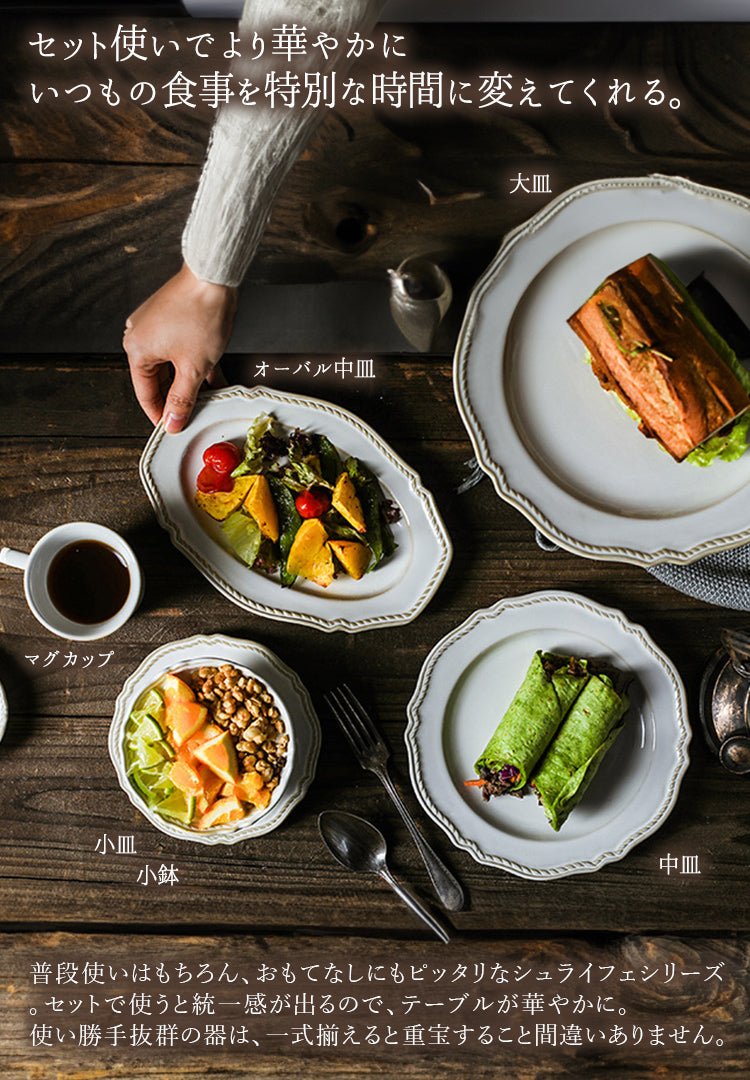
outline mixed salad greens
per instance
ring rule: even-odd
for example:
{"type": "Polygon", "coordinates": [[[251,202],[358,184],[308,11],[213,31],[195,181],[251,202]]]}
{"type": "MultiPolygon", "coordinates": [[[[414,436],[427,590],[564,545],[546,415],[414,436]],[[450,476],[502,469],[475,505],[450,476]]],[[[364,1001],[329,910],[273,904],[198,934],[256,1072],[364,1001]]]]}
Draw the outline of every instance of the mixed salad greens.
{"type": "Polygon", "coordinates": [[[242,453],[231,443],[215,444],[204,452],[204,467],[198,479],[197,505],[217,521],[234,552],[247,566],[273,574],[278,572],[282,586],[290,587],[299,576],[326,588],[341,570],[356,580],[377,567],[394,552],[396,545],[390,526],[401,518],[399,508],[385,498],[375,475],[361,460],[351,456],[344,459],[325,435],[283,427],[273,416],[263,413],[251,421],[242,453]]]}

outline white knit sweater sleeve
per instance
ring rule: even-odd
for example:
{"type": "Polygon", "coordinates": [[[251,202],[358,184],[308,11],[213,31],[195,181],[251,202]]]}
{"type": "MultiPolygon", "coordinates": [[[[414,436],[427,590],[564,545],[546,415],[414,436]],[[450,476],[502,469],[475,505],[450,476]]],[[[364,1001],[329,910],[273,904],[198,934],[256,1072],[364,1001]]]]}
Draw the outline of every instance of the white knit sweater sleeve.
{"type": "MultiPolygon", "coordinates": [[[[182,238],[183,259],[200,279],[227,285],[239,285],[261,239],[277,191],[317,122],[321,119],[321,109],[279,106],[233,104],[221,108],[214,124],[197,192],[182,238]]],[[[253,34],[265,38],[264,63],[266,69],[327,72],[343,70],[351,61],[346,60],[347,40],[358,30],[363,36],[372,29],[384,0],[246,0],[239,26],[240,48],[245,59],[253,54],[253,34]],[[269,57],[271,30],[295,25],[308,31],[306,55],[287,63],[287,56],[269,57]],[[325,57],[322,49],[309,47],[322,30],[338,41],[338,49],[325,57]]],[[[247,76],[262,87],[256,97],[262,98],[265,75],[257,63],[234,73],[247,76]]]]}

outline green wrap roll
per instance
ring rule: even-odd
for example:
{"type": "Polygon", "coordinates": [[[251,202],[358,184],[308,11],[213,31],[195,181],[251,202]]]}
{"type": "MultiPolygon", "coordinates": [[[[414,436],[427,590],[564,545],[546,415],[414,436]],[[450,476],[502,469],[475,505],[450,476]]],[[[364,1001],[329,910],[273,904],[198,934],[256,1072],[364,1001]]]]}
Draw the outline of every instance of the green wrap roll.
{"type": "Polygon", "coordinates": [[[554,830],[558,831],[587,789],[608,749],[622,729],[622,719],[628,707],[628,697],[617,692],[608,677],[592,675],[571,708],[534,773],[531,782],[554,830]]]}
{"type": "MultiPolygon", "coordinates": [[[[585,664],[568,658],[536,651],[523,681],[489,742],[475,764],[475,770],[480,777],[483,797],[522,789],[564,718],[588,679],[585,664]]],[[[472,781],[475,785],[480,786],[480,781],[472,781]]]]}

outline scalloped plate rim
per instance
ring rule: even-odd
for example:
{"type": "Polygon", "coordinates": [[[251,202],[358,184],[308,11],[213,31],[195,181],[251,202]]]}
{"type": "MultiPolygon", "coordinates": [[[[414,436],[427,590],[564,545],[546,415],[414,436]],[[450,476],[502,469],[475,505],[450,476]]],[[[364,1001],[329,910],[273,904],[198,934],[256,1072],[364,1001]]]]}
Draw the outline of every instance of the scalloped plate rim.
{"type": "MultiPolygon", "coordinates": [[[[553,880],[570,875],[595,872],[605,865],[621,860],[632,848],[652,834],[667,820],[677,799],[682,779],[689,764],[688,748],[692,735],[689,723],[685,689],[675,667],[642,626],[632,622],[618,609],[606,607],[579,594],[563,590],[549,590],[503,599],[488,608],[478,609],[440,640],[433,648],[423,664],[412,696],[407,707],[407,724],[404,737],[408,754],[410,775],[415,793],[427,813],[443,830],[457,847],[468,852],[478,862],[498,868],[529,880],[553,880]],[[477,628],[482,621],[495,619],[516,609],[549,603],[570,604],[581,607],[598,618],[609,620],[623,632],[634,635],[671,682],[675,701],[674,727],[679,737],[673,749],[674,757],[664,796],[657,810],[650,819],[621,839],[613,849],[598,851],[584,859],[544,868],[534,867],[506,857],[502,853],[483,850],[479,843],[464,836],[459,827],[435,802],[422,777],[419,737],[423,722],[418,713],[428,695],[435,666],[454,645],[477,628]]],[[[504,832],[499,828],[495,830],[500,838],[504,832]]],[[[454,685],[462,674],[458,671],[454,685]]]]}
{"type": "MultiPolygon", "coordinates": [[[[333,615],[325,616],[264,604],[237,590],[212,567],[210,560],[185,540],[178,524],[170,515],[151,471],[151,463],[163,438],[169,438],[160,424],[156,427],[147,441],[139,462],[140,478],[159,523],[167,532],[174,546],[185,555],[218,591],[236,605],[254,614],[279,621],[299,623],[327,632],[342,630],[350,632],[409,623],[421,613],[436,593],[451,563],[453,551],[451,540],[431,492],[423,486],[420,476],[367,424],[349,411],[322,400],[262,386],[252,387],[233,386],[199,395],[199,405],[242,397],[251,405],[255,398],[265,398],[315,413],[329,413],[361,433],[380,457],[399,472],[406,481],[438,551],[437,558],[428,581],[406,608],[357,618],[333,615]]],[[[321,601],[334,607],[339,601],[321,595],[321,601]]],[[[278,585],[280,596],[294,596],[293,590],[284,590],[278,585]]],[[[374,599],[400,588],[402,583],[398,583],[374,599]]],[[[368,602],[366,597],[356,607],[360,608],[368,602]]],[[[214,541],[206,534],[207,545],[214,541]]]]}
{"type": "Polygon", "coordinates": [[[466,380],[474,330],[485,292],[502,268],[502,264],[526,235],[532,235],[571,203],[591,193],[607,190],[631,190],[641,187],[663,190],[677,189],[694,195],[726,201],[750,211],[750,199],[727,190],[697,183],[681,176],[655,173],[644,176],[607,178],[574,185],[552,199],[539,211],[507,233],[491,262],[472,288],[454,354],[453,379],[455,400],[479,465],[489,477],[497,494],[520,512],[544,535],[565,550],[594,560],[624,562],[649,568],[663,563],[689,564],[709,554],[730,550],[750,541],[750,527],[726,536],[713,536],[694,543],[687,549],[665,545],[649,550],[611,544],[592,544],[575,536],[563,526],[550,520],[535,503],[533,493],[520,491],[506,479],[502,463],[490,448],[481,422],[474,412],[466,380]]]}
{"type": "Polygon", "coordinates": [[[278,827],[305,795],[314,777],[321,744],[320,724],[309,694],[296,672],[282,661],[269,649],[255,641],[230,637],[222,634],[200,635],[167,643],[150,652],[124,681],[117,698],[108,736],[109,755],[120,785],[132,805],[158,830],[176,839],[208,845],[230,845],[264,835],[278,827]],[[300,775],[290,778],[281,794],[281,798],[259,814],[244,819],[233,829],[199,833],[169,822],[150,809],[127,778],[122,750],[124,730],[135,700],[147,688],[146,675],[153,682],[158,675],[172,669],[184,668],[192,660],[184,654],[200,647],[203,656],[221,656],[221,649],[246,654],[246,658],[230,661],[252,670],[252,656],[261,656],[298,697],[301,711],[295,714],[295,745],[298,739],[297,724],[304,723],[302,746],[310,744],[303,761],[295,752],[291,768],[300,775]]]}

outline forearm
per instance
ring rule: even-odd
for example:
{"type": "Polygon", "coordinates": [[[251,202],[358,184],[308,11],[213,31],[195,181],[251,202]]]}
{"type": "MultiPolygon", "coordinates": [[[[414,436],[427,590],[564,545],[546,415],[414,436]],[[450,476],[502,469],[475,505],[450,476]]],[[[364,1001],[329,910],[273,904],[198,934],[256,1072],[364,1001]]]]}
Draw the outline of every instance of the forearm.
{"type": "MultiPolygon", "coordinates": [[[[321,117],[321,109],[294,107],[232,104],[223,108],[216,119],[196,198],[183,235],[183,257],[193,273],[204,280],[232,286],[239,285],[260,241],[278,189],[321,117]]],[[[309,0],[246,0],[240,27],[241,48],[248,50],[255,30],[294,24],[308,28],[308,40],[312,42],[320,29],[338,40],[338,49],[325,58],[321,49],[309,49],[301,70],[325,72],[344,69],[347,40],[357,30],[365,34],[376,21],[384,0],[319,0],[313,6],[309,0]]]]}

